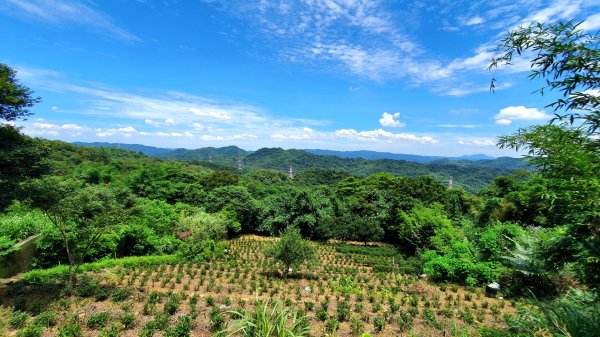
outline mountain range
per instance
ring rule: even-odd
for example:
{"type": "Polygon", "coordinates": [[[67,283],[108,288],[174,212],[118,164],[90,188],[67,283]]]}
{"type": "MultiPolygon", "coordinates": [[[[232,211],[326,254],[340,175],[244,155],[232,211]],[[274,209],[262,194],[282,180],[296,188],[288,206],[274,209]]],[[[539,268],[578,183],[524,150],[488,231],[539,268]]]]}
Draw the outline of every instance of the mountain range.
{"type": "Polygon", "coordinates": [[[263,148],[256,151],[247,151],[235,146],[230,146],[218,148],[208,147],[191,150],[160,148],[136,144],[108,143],[90,143],[76,142],[77,146],[114,147],[139,152],[161,159],[170,160],[189,161],[216,169],[246,172],[263,169],[269,169],[287,172],[291,163],[295,172],[301,172],[315,168],[343,172],[359,177],[381,172],[386,172],[399,176],[415,177],[428,175],[443,183],[452,175],[454,185],[475,192],[491,182],[494,177],[509,174],[518,169],[528,169],[527,163],[524,159],[508,157],[495,158],[484,155],[473,155],[457,157],[426,156],[368,151],[341,151],[310,149],[306,150],[273,148],[263,148]]]}

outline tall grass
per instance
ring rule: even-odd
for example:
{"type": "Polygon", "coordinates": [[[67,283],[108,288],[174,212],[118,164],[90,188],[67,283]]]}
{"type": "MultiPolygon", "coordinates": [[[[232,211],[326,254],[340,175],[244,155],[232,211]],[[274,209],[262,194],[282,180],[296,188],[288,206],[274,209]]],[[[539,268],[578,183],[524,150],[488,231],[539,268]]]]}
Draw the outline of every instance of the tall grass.
{"type": "Polygon", "coordinates": [[[568,294],[561,298],[551,301],[536,301],[537,308],[532,309],[526,308],[520,310],[518,318],[507,321],[512,331],[533,335],[549,335],[560,337],[595,337],[600,336],[600,303],[598,300],[598,296],[593,293],[575,289],[571,289],[568,294]]]}
{"type": "Polygon", "coordinates": [[[255,307],[255,311],[229,311],[235,320],[226,330],[220,332],[219,336],[268,337],[296,337],[309,336],[311,332],[309,321],[306,317],[297,310],[293,310],[285,306],[279,301],[265,300],[267,301],[257,301],[255,307]]]}

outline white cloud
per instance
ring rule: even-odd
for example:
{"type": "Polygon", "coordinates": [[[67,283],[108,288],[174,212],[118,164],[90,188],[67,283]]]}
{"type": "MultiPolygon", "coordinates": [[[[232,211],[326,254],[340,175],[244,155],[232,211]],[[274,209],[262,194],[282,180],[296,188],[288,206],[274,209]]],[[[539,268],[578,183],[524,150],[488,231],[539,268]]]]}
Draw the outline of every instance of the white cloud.
{"type": "Polygon", "coordinates": [[[531,14],[521,21],[521,25],[527,25],[533,23],[552,23],[561,20],[571,20],[581,9],[582,5],[582,1],[574,0],[555,0],[551,5],[531,14]]]}
{"type": "Polygon", "coordinates": [[[407,125],[397,119],[400,117],[400,113],[398,112],[391,114],[384,112],[379,120],[380,125],[384,127],[395,127],[393,128],[403,127],[407,125]]]}
{"type": "Polygon", "coordinates": [[[490,139],[473,139],[471,140],[459,140],[457,143],[461,145],[473,146],[484,147],[494,147],[496,146],[496,142],[494,140],[490,139]]]}
{"type": "Polygon", "coordinates": [[[120,137],[126,137],[128,138],[136,136],[153,137],[195,137],[190,131],[180,132],[170,131],[172,132],[159,131],[155,132],[141,131],[138,130],[132,126],[125,126],[127,127],[114,128],[110,128],[105,130],[101,129],[96,129],[96,136],[103,138],[115,136],[120,137]]]}
{"type": "Polygon", "coordinates": [[[294,141],[303,140],[308,140],[317,138],[321,138],[325,136],[323,133],[317,132],[311,128],[306,127],[302,128],[294,128],[273,134],[270,135],[271,139],[278,141],[290,140],[294,141]]]}
{"type": "Polygon", "coordinates": [[[135,133],[136,135],[137,131],[134,127],[130,126],[126,126],[128,127],[116,128],[112,128],[105,130],[99,130],[99,131],[96,135],[99,137],[107,137],[111,136],[118,135],[126,137],[130,137],[135,133]]]}
{"type": "Polygon", "coordinates": [[[473,128],[477,128],[478,126],[474,124],[439,124],[436,126],[443,128],[469,128],[469,129],[473,128]]]}
{"type": "Polygon", "coordinates": [[[501,109],[499,113],[495,115],[496,124],[503,125],[510,125],[513,121],[518,120],[546,120],[551,117],[544,112],[539,110],[536,108],[527,108],[523,106],[511,106],[501,109]]]}
{"type": "Polygon", "coordinates": [[[160,126],[162,123],[149,119],[146,119],[145,122],[147,124],[155,126],[160,126]]]}
{"type": "Polygon", "coordinates": [[[203,135],[202,134],[201,139],[207,141],[230,141],[239,140],[256,139],[259,137],[258,136],[254,134],[247,133],[245,134],[237,134],[229,136],[215,135],[203,135]]]}
{"type": "Polygon", "coordinates": [[[28,1],[14,0],[5,0],[0,5],[0,10],[10,15],[17,16],[21,16],[28,19],[33,19],[60,27],[63,27],[71,25],[77,27],[84,27],[96,33],[126,42],[139,42],[142,40],[137,36],[116,24],[112,18],[104,13],[85,4],[72,1],[60,0],[32,0],[28,1]]]}
{"type": "Polygon", "coordinates": [[[193,129],[199,131],[203,131],[205,128],[202,124],[198,123],[193,123],[192,126],[193,129]]]}
{"type": "Polygon", "coordinates": [[[484,21],[484,19],[483,18],[479,16],[476,16],[469,19],[464,22],[464,25],[469,26],[482,24],[484,21]]]}
{"type": "Polygon", "coordinates": [[[349,138],[367,142],[376,142],[380,141],[389,142],[401,142],[406,141],[411,142],[415,142],[423,144],[435,144],[439,142],[438,140],[430,136],[418,136],[413,134],[403,133],[394,133],[380,129],[361,131],[357,131],[353,129],[342,129],[335,131],[335,136],[343,138],[349,138]]]}
{"type": "Polygon", "coordinates": [[[203,108],[191,107],[193,108],[189,108],[189,111],[198,116],[204,117],[208,117],[213,119],[222,120],[228,120],[232,119],[232,118],[226,110],[221,108],[215,107],[209,107],[203,108]]]}
{"type": "Polygon", "coordinates": [[[55,124],[46,122],[42,119],[37,118],[37,121],[32,124],[27,123],[23,124],[25,133],[26,133],[32,136],[48,136],[57,137],[61,135],[71,136],[72,137],[81,135],[83,131],[89,130],[89,128],[72,123],[68,124],[55,124]]]}
{"type": "Polygon", "coordinates": [[[585,20],[579,27],[580,28],[587,31],[597,30],[600,29],[600,13],[598,13],[587,17],[585,20]]]}
{"type": "Polygon", "coordinates": [[[163,125],[172,126],[178,124],[172,118],[168,118],[163,121],[164,122],[157,121],[150,119],[146,119],[143,121],[147,124],[158,127],[163,125]]]}

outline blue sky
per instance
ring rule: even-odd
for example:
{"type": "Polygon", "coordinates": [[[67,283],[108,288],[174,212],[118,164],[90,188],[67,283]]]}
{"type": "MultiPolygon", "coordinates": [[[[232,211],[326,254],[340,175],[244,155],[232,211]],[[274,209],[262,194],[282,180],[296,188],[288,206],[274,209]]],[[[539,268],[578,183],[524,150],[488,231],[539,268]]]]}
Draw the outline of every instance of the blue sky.
{"type": "Polygon", "coordinates": [[[510,67],[491,73],[485,70],[494,53],[493,48],[505,32],[524,23],[586,20],[582,27],[591,33],[600,29],[600,3],[592,1],[535,1],[505,0],[492,1],[252,0],[161,1],[141,0],[82,1],[42,0],[0,0],[0,61],[18,69],[18,78],[43,98],[28,121],[18,123],[27,134],[52,139],[136,143],[170,148],[237,145],[250,151],[262,147],[309,148],[386,151],[400,153],[455,156],[464,154],[517,155],[513,152],[495,148],[497,137],[523,127],[548,121],[552,112],[543,108],[554,97],[531,94],[540,84],[527,80],[528,63],[523,58],[510,67]],[[488,91],[491,77],[498,78],[498,90],[493,94],[488,91]]]}

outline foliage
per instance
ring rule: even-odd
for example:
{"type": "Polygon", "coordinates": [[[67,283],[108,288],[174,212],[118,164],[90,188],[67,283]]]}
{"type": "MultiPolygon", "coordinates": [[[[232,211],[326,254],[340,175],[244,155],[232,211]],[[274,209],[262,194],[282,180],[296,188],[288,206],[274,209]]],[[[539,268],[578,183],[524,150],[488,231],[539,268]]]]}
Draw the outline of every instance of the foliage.
{"type": "Polygon", "coordinates": [[[599,151],[600,99],[595,92],[599,88],[600,54],[597,48],[599,36],[586,33],[578,28],[578,24],[571,22],[548,25],[541,23],[519,28],[509,33],[498,47],[502,54],[491,63],[491,68],[510,63],[515,53],[533,52],[531,79],[544,79],[546,84],[538,90],[543,94],[546,89],[560,91],[563,96],[547,105],[556,111],[555,121],[564,121],[557,124],[534,126],[500,138],[500,146],[517,150],[523,149],[528,152],[530,162],[535,166],[544,185],[540,198],[546,199],[553,214],[552,223],[556,225],[566,225],[567,231],[546,252],[549,256],[548,262],[556,266],[574,263],[581,272],[580,279],[593,287],[600,287],[600,237],[597,232],[600,225],[600,160],[599,151]]]}
{"type": "Polygon", "coordinates": [[[0,189],[2,192],[0,195],[0,210],[2,210],[12,203],[13,200],[27,194],[27,189],[22,188],[20,184],[30,179],[39,177],[48,172],[49,166],[45,158],[48,154],[48,150],[44,141],[28,137],[20,133],[18,129],[8,125],[0,124],[0,167],[0,189]]]}
{"type": "MultiPolygon", "coordinates": [[[[571,123],[580,118],[590,134],[595,133],[600,126],[600,98],[589,89],[597,89],[599,84],[600,60],[600,53],[597,48],[600,38],[598,34],[587,33],[579,28],[580,23],[570,22],[551,24],[537,23],[524,27],[520,27],[510,32],[498,45],[497,50],[501,52],[500,56],[495,57],[490,65],[490,69],[510,64],[515,54],[520,55],[531,51],[534,55],[531,61],[531,72],[529,76],[532,79],[545,79],[545,85],[536,91],[543,95],[547,90],[556,90],[561,92],[563,97],[547,105],[557,111],[563,110],[571,114],[556,117],[561,120],[567,118],[571,123]]],[[[492,89],[496,81],[492,80],[492,89]]]]}
{"type": "Polygon", "coordinates": [[[402,211],[399,213],[400,223],[399,236],[400,242],[403,248],[409,251],[426,248],[430,246],[430,238],[434,236],[437,230],[444,228],[448,229],[451,227],[451,223],[444,213],[442,205],[438,204],[434,204],[429,207],[418,204],[409,212],[402,211]]]}
{"type": "Polygon", "coordinates": [[[423,269],[425,273],[431,276],[436,280],[446,282],[465,283],[472,286],[486,282],[490,282],[497,278],[500,274],[500,264],[492,262],[478,262],[475,249],[471,244],[465,241],[452,241],[450,251],[443,255],[439,255],[437,251],[430,250],[425,252],[423,255],[424,264],[423,269]]]}
{"type": "Polygon", "coordinates": [[[234,321],[227,329],[220,333],[226,336],[242,336],[246,337],[263,336],[292,337],[310,336],[311,330],[307,318],[297,310],[293,311],[285,306],[279,301],[266,300],[256,302],[254,311],[234,311],[228,312],[234,317],[234,321]]]}
{"type": "Polygon", "coordinates": [[[30,115],[29,108],[42,100],[33,96],[33,91],[20,83],[16,78],[16,71],[7,65],[0,62],[0,118],[10,122],[19,119],[25,119],[30,115]]]}
{"type": "Polygon", "coordinates": [[[204,212],[200,212],[189,216],[184,216],[180,221],[180,226],[188,230],[191,234],[184,238],[179,248],[179,255],[188,260],[200,262],[210,258],[215,255],[222,255],[225,249],[226,245],[222,240],[226,238],[228,221],[217,215],[212,215],[204,212]]]}
{"type": "MultiPolygon", "coordinates": [[[[180,261],[176,255],[162,255],[160,256],[145,256],[129,257],[117,259],[106,259],[90,263],[87,263],[80,265],[80,271],[85,272],[94,271],[98,271],[112,267],[121,266],[129,268],[133,267],[148,266],[163,264],[175,263],[180,261]]],[[[45,269],[28,271],[23,275],[23,279],[30,282],[43,283],[49,283],[66,280],[68,276],[68,266],[63,265],[45,269]]]]}
{"type": "Polygon", "coordinates": [[[567,295],[559,299],[546,302],[536,301],[537,308],[521,308],[519,317],[508,321],[509,326],[511,330],[529,335],[550,334],[554,336],[575,336],[588,337],[597,336],[597,332],[600,331],[600,303],[597,298],[596,294],[575,289],[571,289],[567,295]]]}
{"type": "Polygon", "coordinates": [[[114,189],[99,185],[94,185],[79,187],[73,181],[62,181],[58,179],[44,179],[35,182],[32,186],[38,190],[36,204],[43,209],[51,223],[58,231],[61,237],[69,263],[69,277],[68,284],[73,285],[80,266],[84,261],[90,251],[98,242],[102,236],[109,231],[114,230],[116,225],[122,221],[125,214],[125,209],[127,205],[126,194],[119,195],[114,189]]]}
{"type": "Polygon", "coordinates": [[[284,269],[284,276],[286,279],[291,267],[296,268],[305,262],[313,260],[316,253],[315,249],[311,243],[303,239],[298,228],[288,227],[281,235],[279,240],[271,244],[265,248],[265,255],[274,259],[282,265],[284,269]]]}

